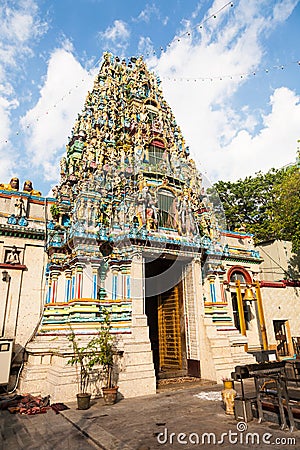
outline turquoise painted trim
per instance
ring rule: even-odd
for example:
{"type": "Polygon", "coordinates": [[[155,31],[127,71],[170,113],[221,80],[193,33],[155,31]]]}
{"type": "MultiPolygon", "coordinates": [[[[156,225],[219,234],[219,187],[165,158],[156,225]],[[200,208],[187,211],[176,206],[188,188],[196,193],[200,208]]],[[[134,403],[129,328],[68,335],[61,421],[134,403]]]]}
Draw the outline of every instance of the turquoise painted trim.
{"type": "Polygon", "coordinates": [[[97,274],[94,274],[93,277],[93,291],[92,298],[95,299],[97,298],[97,274]]]}
{"type": "Polygon", "coordinates": [[[117,298],[117,285],[118,277],[117,275],[113,275],[112,282],[112,300],[116,300],[117,298]]]}
{"type": "Polygon", "coordinates": [[[244,232],[237,232],[229,230],[221,229],[221,233],[226,233],[235,235],[240,236],[238,235],[243,236],[249,236],[253,237],[255,235],[250,233],[244,232]]]}
{"type": "Polygon", "coordinates": [[[71,295],[72,300],[74,297],[75,299],[75,295],[76,281],[76,276],[74,275],[73,274],[72,279],[71,295]]]}
{"type": "Polygon", "coordinates": [[[51,286],[50,288],[49,283],[47,279],[46,281],[46,297],[45,302],[46,304],[50,303],[50,294],[51,286]]]}
{"type": "Polygon", "coordinates": [[[215,285],[211,283],[210,286],[210,291],[212,302],[216,302],[217,301],[216,296],[215,285]]]}
{"type": "Polygon", "coordinates": [[[131,298],[131,290],[130,275],[126,275],[126,296],[127,300],[129,298],[131,298]]]}

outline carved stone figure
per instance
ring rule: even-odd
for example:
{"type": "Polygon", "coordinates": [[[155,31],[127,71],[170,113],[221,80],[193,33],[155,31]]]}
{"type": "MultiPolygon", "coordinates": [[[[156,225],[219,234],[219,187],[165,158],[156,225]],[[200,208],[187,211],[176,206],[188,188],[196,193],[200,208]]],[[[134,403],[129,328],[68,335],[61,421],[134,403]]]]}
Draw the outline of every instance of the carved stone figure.
{"type": "Polygon", "coordinates": [[[19,189],[19,178],[15,177],[13,177],[10,181],[10,183],[9,184],[5,184],[1,183],[0,185],[0,189],[5,190],[11,191],[9,190],[18,191],[19,189]]]}
{"type": "Polygon", "coordinates": [[[15,217],[19,218],[26,217],[26,213],[24,201],[21,197],[17,197],[14,204],[15,212],[15,217]]]}
{"type": "Polygon", "coordinates": [[[20,251],[17,251],[16,245],[15,247],[14,245],[11,250],[6,253],[5,262],[7,264],[20,264],[20,259],[19,254],[20,256],[20,251]]]}
{"type": "Polygon", "coordinates": [[[27,180],[24,182],[23,191],[30,194],[31,195],[37,196],[41,196],[41,192],[39,191],[34,190],[33,187],[32,182],[29,180],[27,180]]]}
{"type": "Polygon", "coordinates": [[[157,211],[155,205],[155,201],[154,201],[147,185],[145,185],[140,191],[137,197],[137,215],[139,222],[140,227],[146,224],[147,229],[151,229],[155,227],[157,223],[157,211]]]}

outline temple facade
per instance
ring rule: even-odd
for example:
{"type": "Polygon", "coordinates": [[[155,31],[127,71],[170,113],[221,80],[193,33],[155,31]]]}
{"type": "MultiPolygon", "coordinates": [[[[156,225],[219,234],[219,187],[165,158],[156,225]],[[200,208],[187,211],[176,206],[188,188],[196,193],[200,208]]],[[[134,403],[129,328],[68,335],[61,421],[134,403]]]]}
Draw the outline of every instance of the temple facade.
{"type": "MultiPolygon", "coordinates": [[[[203,186],[201,174],[197,169],[171,109],[163,97],[159,79],[148,70],[142,58],[131,58],[130,63],[106,53],[92,90],[87,96],[84,106],[75,123],[60,165],[60,183],[53,189],[53,199],[45,199],[32,190],[28,195],[18,193],[13,197],[7,185],[1,185],[0,199],[10,198],[10,205],[17,203],[12,198],[19,198],[27,202],[32,210],[40,208],[40,220],[35,218],[35,231],[45,243],[46,253],[40,248],[38,265],[40,272],[32,284],[43,294],[42,314],[33,315],[31,323],[32,335],[22,341],[26,347],[27,359],[20,378],[20,391],[51,395],[52,400],[73,400],[77,390],[75,369],[67,364],[72,352],[67,337],[71,329],[84,341],[96,333],[101,323],[104,309],[109,309],[119,351],[116,363],[119,391],[126,397],[155,393],[158,379],[191,376],[220,381],[223,376],[229,376],[235,365],[255,361],[250,351],[269,347],[264,311],[260,275],[261,256],[253,244],[252,236],[243,231],[227,232],[220,217],[220,209],[203,186]]],[[[2,216],[6,228],[18,232],[24,217],[19,211],[2,216]]],[[[32,296],[36,312],[39,293],[32,296]]],[[[7,245],[3,243],[5,265],[7,245]]],[[[17,249],[21,256],[21,245],[17,249]]]]}

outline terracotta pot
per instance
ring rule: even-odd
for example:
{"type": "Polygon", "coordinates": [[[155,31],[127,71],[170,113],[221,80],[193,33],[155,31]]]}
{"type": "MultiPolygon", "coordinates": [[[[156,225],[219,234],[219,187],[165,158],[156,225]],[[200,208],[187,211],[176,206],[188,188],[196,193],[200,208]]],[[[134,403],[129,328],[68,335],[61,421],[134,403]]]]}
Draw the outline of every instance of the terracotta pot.
{"type": "Polygon", "coordinates": [[[78,410],[85,410],[90,408],[90,404],[91,394],[87,393],[80,393],[78,394],[77,395],[77,402],[78,410]]]}
{"type": "Polygon", "coordinates": [[[106,405],[112,405],[116,403],[117,397],[118,386],[110,388],[106,387],[103,387],[102,390],[104,401],[106,405]]]}

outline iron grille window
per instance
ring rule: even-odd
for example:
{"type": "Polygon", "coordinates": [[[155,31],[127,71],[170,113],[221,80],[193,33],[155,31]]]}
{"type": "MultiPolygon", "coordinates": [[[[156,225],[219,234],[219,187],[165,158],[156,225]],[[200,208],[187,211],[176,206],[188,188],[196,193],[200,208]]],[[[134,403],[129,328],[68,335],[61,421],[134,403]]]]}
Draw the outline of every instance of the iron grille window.
{"type": "Polygon", "coordinates": [[[163,157],[164,149],[151,145],[149,147],[149,164],[155,166],[159,166],[161,163],[163,159],[163,157]]]}
{"type": "Polygon", "coordinates": [[[236,271],[231,275],[230,280],[232,282],[234,282],[238,280],[242,283],[246,283],[246,280],[243,273],[238,271],[236,271]]]}
{"type": "Polygon", "coordinates": [[[162,189],[158,191],[158,197],[159,219],[159,226],[162,227],[176,229],[175,204],[175,197],[173,193],[168,190],[162,189]]]}

